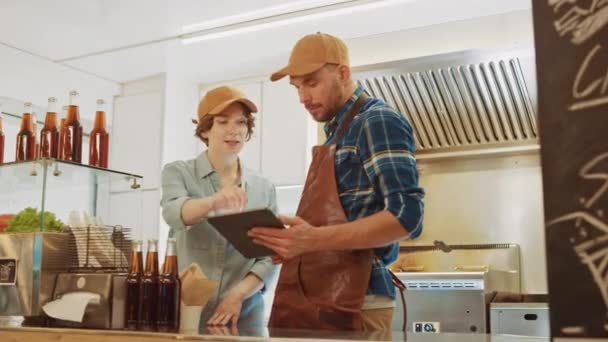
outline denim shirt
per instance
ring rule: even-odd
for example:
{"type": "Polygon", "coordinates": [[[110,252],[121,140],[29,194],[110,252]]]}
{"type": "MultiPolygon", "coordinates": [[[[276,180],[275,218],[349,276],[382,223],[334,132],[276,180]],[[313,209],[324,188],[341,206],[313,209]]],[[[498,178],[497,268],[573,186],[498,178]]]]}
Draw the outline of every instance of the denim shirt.
{"type": "MultiPolygon", "coordinates": [[[[181,208],[185,201],[192,198],[204,198],[215,194],[220,188],[219,174],[213,170],[205,151],[194,160],[178,161],[167,164],[162,170],[162,196],[161,203],[163,217],[170,227],[170,235],[176,238],[177,246],[178,268],[182,270],[193,262],[197,263],[208,278],[217,281],[219,285],[201,314],[201,325],[204,325],[213,314],[221,299],[250,272],[262,279],[266,287],[277,272],[277,268],[272,263],[270,258],[249,259],[244,257],[215,229],[204,219],[188,228],[181,219],[181,208]]],[[[277,209],[275,188],[269,181],[241,165],[241,186],[245,189],[247,196],[247,208],[267,207],[276,213],[277,209]]],[[[250,326],[261,325],[263,320],[264,304],[259,291],[243,302],[239,326],[250,326]]]]}

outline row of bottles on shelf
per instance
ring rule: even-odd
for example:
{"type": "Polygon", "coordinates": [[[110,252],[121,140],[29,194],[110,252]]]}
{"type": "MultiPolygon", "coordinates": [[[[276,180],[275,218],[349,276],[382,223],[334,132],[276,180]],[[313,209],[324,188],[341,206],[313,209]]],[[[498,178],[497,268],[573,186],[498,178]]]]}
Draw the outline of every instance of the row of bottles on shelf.
{"type": "MultiPolygon", "coordinates": [[[[78,92],[72,90],[69,95],[69,105],[64,106],[65,117],[61,119],[58,128],[57,121],[57,103],[54,97],[49,98],[45,121],[38,140],[36,118],[32,111],[32,103],[26,103],[21,120],[21,126],[16,138],[16,144],[15,161],[27,161],[42,158],[54,158],[78,163],[82,163],[82,143],[83,129],[80,120],[78,101],[78,92]]],[[[106,129],[106,124],[104,100],[98,99],[93,128],[90,133],[89,156],[89,165],[104,168],[108,168],[109,146],[109,134],[106,129]]],[[[4,149],[5,137],[3,132],[2,121],[0,116],[0,164],[4,162],[4,149]]]]}

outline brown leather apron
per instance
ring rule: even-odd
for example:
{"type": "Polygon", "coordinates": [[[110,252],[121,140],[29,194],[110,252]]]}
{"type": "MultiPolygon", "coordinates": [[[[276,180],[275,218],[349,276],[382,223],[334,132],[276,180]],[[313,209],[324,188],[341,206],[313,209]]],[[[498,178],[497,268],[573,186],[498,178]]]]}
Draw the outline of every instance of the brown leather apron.
{"type": "MultiPolygon", "coordinates": [[[[336,330],[362,330],[361,309],[369,283],[374,254],[372,249],[358,250],[324,251],[305,254],[284,262],[281,271],[275,294],[269,326],[276,328],[321,329],[336,330]]],[[[316,146],[313,149],[313,159],[309,169],[301,200],[297,211],[297,215],[316,227],[339,224],[348,222],[339,197],[335,173],[335,162],[336,144],[316,146]]],[[[368,97],[363,93],[357,100],[341,124],[334,141],[338,142],[352,120],[359,112],[368,97]]]]}

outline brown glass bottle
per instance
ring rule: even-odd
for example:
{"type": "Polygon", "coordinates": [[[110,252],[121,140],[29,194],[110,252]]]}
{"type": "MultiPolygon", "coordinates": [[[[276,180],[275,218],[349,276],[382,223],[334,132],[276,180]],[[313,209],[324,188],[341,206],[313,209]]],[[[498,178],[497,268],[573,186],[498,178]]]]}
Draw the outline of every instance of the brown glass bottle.
{"type": "Polygon", "coordinates": [[[152,240],[148,240],[148,249],[146,259],[146,266],[142,278],[142,298],[140,325],[140,330],[149,331],[155,331],[156,329],[158,303],[159,277],[158,257],[157,244],[157,240],[150,239],[152,240]]]}
{"type": "Polygon", "coordinates": [[[79,108],[77,104],[78,92],[74,91],[70,91],[70,102],[67,114],[63,139],[63,144],[62,148],[64,160],[81,163],[82,159],[82,140],[83,130],[80,121],[79,112],[79,108]]]}
{"type": "MultiPolygon", "coordinates": [[[[64,160],[64,148],[63,148],[66,135],[66,127],[65,125],[66,119],[65,117],[60,119],[59,132],[59,138],[57,148],[58,146],[58,154],[57,158],[61,160],[64,160]]],[[[63,106],[63,112],[64,116],[67,116],[67,106],[63,106]]]]}
{"type": "Polygon", "coordinates": [[[34,112],[33,111],[32,116],[33,130],[35,139],[34,158],[34,159],[38,159],[40,155],[40,147],[39,142],[37,138],[38,137],[37,122],[36,113],[34,112]]]}
{"type": "Polygon", "coordinates": [[[106,123],[104,107],[104,101],[100,98],[97,102],[97,109],[95,116],[94,127],[90,133],[89,156],[89,165],[104,168],[108,168],[109,138],[109,134],[106,129],[106,123]]]}
{"type": "Polygon", "coordinates": [[[30,102],[25,103],[23,116],[22,116],[20,129],[17,135],[15,161],[21,161],[34,160],[35,156],[36,136],[34,132],[32,112],[32,106],[30,102]]]}
{"type": "Polygon", "coordinates": [[[58,158],[59,131],[57,127],[57,119],[56,100],[53,96],[48,99],[48,104],[44,126],[40,134],[40,158],[58,158]]]}
{"type": "Polygon", "coordinates": [[[3,132],[3,128],[1,112],[1,106],[0,108],[0,163],[1,165],[4,161],[4,145],[5,137],[3,132]]]}
{"type": "Polygon", "coordinates": [[[127,330],[137,330],[138,328],[141,315],[142,293],[142,283],[143,267],[142,244],[142,240],[132,241],[131,254],[129,272],[127,276],[126,283],[125,317],[124,325],[127,330]]]}
{"type": "Polygon", "coordinates": [[[159,278],[158,320],[157,323],[158,331],[167,332],[176,332],[179,330],[180,316],[180,298],[181,286],[178,274],[178,268],[176,250],[176,240],[170,237],[167,242],[167,250],[162,272],[159,278]]]}

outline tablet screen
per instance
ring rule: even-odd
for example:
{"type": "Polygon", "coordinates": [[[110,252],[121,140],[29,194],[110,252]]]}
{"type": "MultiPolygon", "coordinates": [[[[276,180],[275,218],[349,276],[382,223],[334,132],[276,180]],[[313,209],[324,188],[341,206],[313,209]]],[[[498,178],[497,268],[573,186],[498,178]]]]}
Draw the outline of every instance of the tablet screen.
{"type": "Polygon", "coordinates": [[[248,258],[255,258],[274,255],[276,253],[266,247],[253,243],[253,241],[247,234],[248,230],[254,227],[272,227],[283,230],[284,226],[282,223],[270,209],[254,209],[245,211],[234,213],[210,217],[206,220],[217,230],[244,256],[248,258]]]}

